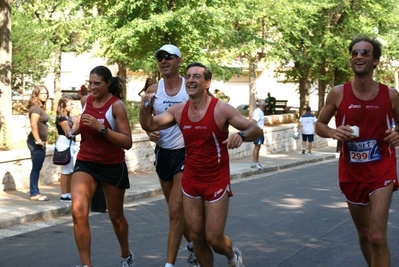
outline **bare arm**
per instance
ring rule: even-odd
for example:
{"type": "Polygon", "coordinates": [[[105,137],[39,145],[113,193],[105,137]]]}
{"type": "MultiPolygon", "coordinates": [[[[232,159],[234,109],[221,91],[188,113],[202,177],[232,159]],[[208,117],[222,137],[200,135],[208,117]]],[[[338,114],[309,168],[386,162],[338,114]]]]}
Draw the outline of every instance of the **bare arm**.
{"type": "MultiPolygon", "coordinates": [[[[106,138],[115,145],[122,148],[126,149],[130,149],[132,145],[132,139],[130,127],[126,111],[124,107],[123,102],[119,100],[114,103],[112,108],[113,110],[113,116],[115,119],[117,127],[119,132],[114,131],[108,128],[108,133],[103,137],[106,138]]],[[[105,126],[101,123],[94,117],[88,114],[83,114],[81,117],[82,123],[90,127],[99,133],[105,126]]]]}
{"type": "Polygon", "coordinates": [[[399,124],[398,126],[399,120],[399,95],[398,91],[392,88],[389,88],[389,93],[392,105],[392,111],[395,124],[395,128],[393,132],[391,128],[386,131],[387,135],[384,139],[384,143],[385,142],[393,146],[398,146],[399,144],[399,132],[398,134],[399,128],[399,124]]]}
{"type": "Polygon", "coordinates": [[[70,128],[67,120],[62,120],[64,121],[58,122],[59,127],[60,125],[65,135],[69,140],[71,137],[69,133],[70,128]]]}
{"type": "MultiPolygon", "coordinates": [[[[146,131],[146,133],[148,136],[150,141],[155,142],[159,141],[160,135],[159,131],[146,131]]],[[[145,92],[148,94],[153,93],[157,93],[158,83],[156,83],[149,86],[145,92]]],[[[155,116],[154,112],[153,113],[155,116]]]]}
{"type": "Polygon", "coordinates": [[[227,130],[229,124],[230,125],[239,130],[243,132],[245,136],[245,140],[242,140],[241,136],[236,133],[229,135],[228,139],[223,142],[227,142],[227,148],[235,148],[240,146],[243,141],[247,142],[256,140],[263,132],[263,130],[257,126],[255,122],[246,118],[233,107],[229,104],[225,103],[219,100],[215,110],[215,114],[219,114],[215,118],[217,124],[219,125],[220,129],[227,130]]]}
{"type": "Polygon", "coordinates": [[[142,104],[140,109],[140,113],[139,117],[141,126],[143,130],[151,132],[160,130],[165,129],[172,126],[177,123],[175,119],[175,115],[180,111],[180,113],[184,104],[176,104],[171,107],[161,114],[153,116],[153,108],[154,98],[151,97],[155,94],[151,93],[149,94],[145,94],[142,98],[142,104]],[[147,107],[143,104],[147,102],[150,101],[150,103],[147,107]]]}
{"type": "Polygon", "coordinates": [[[82,109],[83,108],[87,100],[88,95],[84,96],[82,96],[80,100],[81,104],[82,109]]]}
{"type": "Polygon", "coordinates": [[[35,143],[35,144],[43,146],[42,147],[42,149],[45,145],[45,142],[41,140],[39,134],[38,125],[40,117],[40,114],[34,113],[32,113],[30,117],[30,123],[32,135],[34,139],[35,143]]]}
{"type": "Polygon", "coordinates": [[[340,126],[335,129],[329,127],[328,124],[331,119],[335,114],[341,102],[343,95],[343,85],[338,85],[331,90],[327,97],[325,104],[319,115],[318,119],[315,125],[315,130],[316,134],[322,137],[336,139],[340,141],[344,141],[352,138],[352,134],[353,132],[349,125],[344,125],[340,126]]]}

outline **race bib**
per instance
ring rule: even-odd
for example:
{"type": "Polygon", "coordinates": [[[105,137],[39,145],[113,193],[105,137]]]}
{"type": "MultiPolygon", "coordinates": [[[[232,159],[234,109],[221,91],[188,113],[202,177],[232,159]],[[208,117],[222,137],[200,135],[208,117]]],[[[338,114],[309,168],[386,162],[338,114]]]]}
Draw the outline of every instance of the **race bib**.
{"type": "Polygon", "coordinates": [[[380,149],[379,151],[378,143],[376,139],[368,139],[370,140],[354,141],[348,141],[347,143],[349,151],[350,158],[350,162],[353,163],[365,163],[380,160],[381,158],[380,149]]]}

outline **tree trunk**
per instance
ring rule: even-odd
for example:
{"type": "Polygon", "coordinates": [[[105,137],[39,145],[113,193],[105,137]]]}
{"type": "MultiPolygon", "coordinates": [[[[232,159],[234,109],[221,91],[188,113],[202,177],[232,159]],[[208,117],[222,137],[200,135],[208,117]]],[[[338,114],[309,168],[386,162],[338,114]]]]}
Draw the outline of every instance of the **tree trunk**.
{"type": "Polygon", "coordinates": [[[123,99],[126,99],[127,95],[127,85],[126,87],[127,80],[126,82],[127,76],[127,69],[126,67],[123,63],[119,62],[118,63],[118,71],[117,75],[122,81],[122,91],[123,99]]]}
{"type": "Polygon", "coordinates": [[[257,74],[256,76],[257,64],[258,60],[256,59],[250,59],[249,62],[249,118],[252,118],[253,111],[254,111],[256,107],[257,93],[256,86],[256,82],[257,74]]]}
{"type": "Polygon", "coordinates": [[[52,103],[52,109],[56,114],[59,99],[60,99],[62,94],[61,89],[61,72],[62,52],[62,48],[59,48],[54,56],[55,61],[54,68],[54,97],[52,103]]]}
{"type": "Polygon", "coordinates": [[[300,114],[301,114],[303,109],[309,106],[309,84],[308,79],[309,71],[309,67],[305,66],[303,66],[298,62],[296,62],[295,65],[296,69],[300,72],[299,85],[300,108],[300,114]]]}
{"type": "Polygon", "coordinates": [[[12,144],[10,129],[11,129],[10,125],[12,120],[11,81],[11,69],[12,53],[11,30],[11,8],[12,0],[0,0],[0,73],[0,149],[11,148],[12,144]]]}
{"type": "Polygon", "coordinates": [[[349,78],[347,73],[346,75],[346,73],[342,71],[337,68],[336,70],[335,68],[334,75],[334,86],[345,83],[349,78]]]}
{"type": "Polygon", "coordinates": [[[318,114],[324,106],[324,102],[326,90],[326,79],[325,81],[326,73],[325,65],[325,61],[324,59],[320,67],[320,77],[321,77],[318,82],[318,114]]]}

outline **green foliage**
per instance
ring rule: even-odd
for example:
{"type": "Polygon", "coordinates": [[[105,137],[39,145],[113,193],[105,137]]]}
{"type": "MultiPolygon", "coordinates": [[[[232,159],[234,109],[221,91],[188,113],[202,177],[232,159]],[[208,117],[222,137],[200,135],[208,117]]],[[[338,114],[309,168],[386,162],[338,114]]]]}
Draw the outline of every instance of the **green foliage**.
{"type": "Polygon", "coordinates": [[[47,112],[49,119],[49,121],[47,122],[48,128],[47,144],[55,144],[56,140],[57,140],[58,134],[55,121],[56,121],[56,116],[54,112],[50,111],[51,112],[47,112]]]}
{"type": "Polygon", "coordinates": [[[125,99],[124,103],[127,114],[129,121],[130,128],[131,128],[133,132],[134,129],[136,124],[137,125],[139,123],[139,119],[140,105],[139,103],[131,101],[126,101],[125,99]]]}
{"type": "MultiPolygon", "coordinates": [[[[304,98],[313,84],[322,83],[326,84],[328,90],[334,85],[350,79],[349,58],[347,46],[352,38],[359,35],[368,35],[380,38],[384,42],[383,58],[376,74],[379,79],[393,83],[393,71],[396,66],[391,65],[399,59],[399,47],[396,41],[399,31],[397,15],[399,11],[399,2],[395,0],[312,0],[274,0],[219,0],[215,1],[203,0],[152,1],[138,0],[91,0],[69,1],[60,0],[50,1],[39,0],[35,1],[16,1],[18,8],[22,8],[25,17],[15,17],[17,21],[32,20],[32,25],[24,26],[41,35],[59,50],[77,52],[88,51],[94,46],[99,48],[98,55],[109,60],[109,64],[116,63],[126,66],[132,71],[141,70],[147,73],[157,72],[157,66],[152,54],[163,44],[172,43],[180,47],[183,57],[182,73],[186,65],[194,61],[200,61],[211,67],[215,78],[227,80],[235,74],[240,74],[244,68],[250,68],[250,86],[255,85],[256,71],[262,68],[259,63],[272,63],[280,65],[279,71],[285,74],[289,82],[300,82],[300,99],[304,98]]],[[[30,49],[19,49],[21,55],[30,49]]]]}
{"type": "Polygon", "coordinates": [[[47,76],[48,73],[51,68],[51,53],[53,52],[54,48],[44,28],[38,23],[28,14],[23,12],[19,8],[14,8],[12,11],[12,17],[13,21],[12,26],[13,51],[12,56],[12,89],[27,88],[31,88],[36,84],[41,83],[42,79],[47,76]]]}

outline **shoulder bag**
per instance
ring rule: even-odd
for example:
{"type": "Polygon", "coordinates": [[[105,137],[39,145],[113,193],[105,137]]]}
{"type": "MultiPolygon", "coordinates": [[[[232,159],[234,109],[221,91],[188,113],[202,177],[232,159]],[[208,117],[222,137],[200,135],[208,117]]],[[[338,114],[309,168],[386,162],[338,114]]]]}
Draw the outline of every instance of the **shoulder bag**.
{"type": "Polygon", "coordinates": [[[71,157],[71,153],[70,148],[72,140],[71,138],[69,145],[67,149],[62,151],[58,151],[56,147],[54,149],[53,159],[53,163],[56,165],[66,165],[70,163],[71,157]]]}

